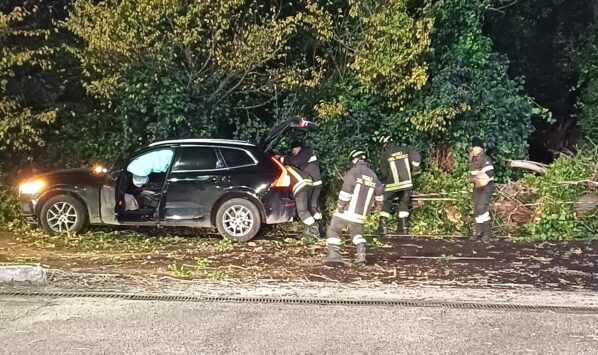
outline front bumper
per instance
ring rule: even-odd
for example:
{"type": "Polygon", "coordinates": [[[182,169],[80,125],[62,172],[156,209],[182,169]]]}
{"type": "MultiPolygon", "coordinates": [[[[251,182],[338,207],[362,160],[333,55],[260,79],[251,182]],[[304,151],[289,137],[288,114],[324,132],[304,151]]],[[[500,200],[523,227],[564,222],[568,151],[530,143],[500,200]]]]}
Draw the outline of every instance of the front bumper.
{"type": "Polygon", "coordinates": [[[34,199],[28,198],[24,196],[20,196],[20,200],[21,216],[29,223],[37,223],[38,219],[36,213],[36,209],[38,201],[34,199]]]}

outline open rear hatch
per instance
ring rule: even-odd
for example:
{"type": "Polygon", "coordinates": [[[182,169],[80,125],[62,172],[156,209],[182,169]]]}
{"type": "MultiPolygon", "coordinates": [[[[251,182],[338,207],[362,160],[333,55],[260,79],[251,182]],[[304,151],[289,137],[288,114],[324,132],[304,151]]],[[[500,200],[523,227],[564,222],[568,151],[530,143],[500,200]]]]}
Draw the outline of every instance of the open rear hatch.
{"type": "Polygon", "coordinates": [[[279,142],[285,132],[290,129],[298,130],[307,132],[317,130],[318,126],[316,123],[307,120],[301,117],[296,117],[284,121],[275,125],[262,139],[259,145],[266,152],[271,151],[275,145],[279,142]]]}

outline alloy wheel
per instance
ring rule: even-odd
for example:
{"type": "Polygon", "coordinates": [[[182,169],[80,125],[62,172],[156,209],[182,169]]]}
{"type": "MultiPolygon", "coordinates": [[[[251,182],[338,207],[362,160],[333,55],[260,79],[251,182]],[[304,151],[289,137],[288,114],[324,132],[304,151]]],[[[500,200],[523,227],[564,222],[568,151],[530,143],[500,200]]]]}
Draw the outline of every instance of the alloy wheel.
{"type": "Polygon", "coordinates": [[[245,235],[250,231],[253,226],[254,222],[254,216],[248,208],[238,205],[234,205],[236,206],[232,206],[225,211],[223,217],[223,226],[226,231],[232,236],[237,237],[241,237],[245,235]]]}
{"type": "Polygon", "coordinates": [[[74,206],[67,202],[57,202],[49,208],[46,216],[46,220],[49,226],[54,232],[61,233],[68,232],[74,229],[78,221],[79,217],[76,210],[74,206]]]}

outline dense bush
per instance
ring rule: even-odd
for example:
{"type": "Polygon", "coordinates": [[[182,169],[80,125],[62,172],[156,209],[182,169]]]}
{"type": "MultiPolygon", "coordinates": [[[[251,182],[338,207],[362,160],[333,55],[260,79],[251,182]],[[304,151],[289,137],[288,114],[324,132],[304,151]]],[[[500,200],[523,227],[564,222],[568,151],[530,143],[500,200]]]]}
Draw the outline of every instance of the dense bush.
{"type": "MultiPolygon", "coordinates": [[[[214,137],[257,140],[274,122],[300,113],[320,123],[319,133],[307,136],[320,158],[324,176],[326,205],[333,209],[341,175],[346,169],[347,153],[356,146],[369,152],[372,167],[378,169],[379,148],[375,142],[379,136],[390,134],[398,143],[415,147],[423,153],[425,171],[416,181],[418,193],[441,193],[455,201],[424,201],[413,216],[413,231],[424,234],[464,234],[469,232],[470,188],[465,167],[470,137],[482,136],[494,158],[498,181],[505,183],[520,176],[509,168],[508,159],[526,159],[533,112],[545,113],[526,94],[520,76],[509,76],[509,59],[496,51],[484,25],[496,2],[487,0],[352,0],[318,1],[214,0],[193,2],[178,0],[31,0],[0,3],[0,167],[3,173],[31,165],[47,168],[74,167],[99,159],[112,160],[122,151],[163,138],[214,137]]],[[[595,42],[590,35],[576,58],[580,72],[582,97],[580,121],[588,137],[593,135],[595,116],[595,42]]],[[[553,239],[544,231],[549,225],[541,219],[526,230],[553,239]]],[[[12,207],[1,207],[4,221],[13,217],[12,207]]],[[[548,204],[541,212],[551,216],[556,209],[548,204]]],[[[516,41],[535,36],[527,31],[516,41]]],[[[532,6],[549,7],[552,0],[532,6]]],[[[526,6],[522,13],[535,13],[526,6]]],[[[2,201],[12,201],[5,192],[2,201]]],[[[583,232],[565,233],[579,237],[583,232]]],[[[496,37],[499,26],[490,31],[496,37]]],[[[523,59],[518,57],[517,69],[523,59]]]]}
{"type": "MultiPolygon", "coordinates": [[[[532,192],[526,196],[522,197],[534,204],[534,214],[531,222],[521,226],[518,233],[523,236],[536,239],[558,240],[576,238],[596,238],[598,229],[598,210],[584,216],[579,216],[573,211],[574,203],[584,194],[592,192],[592,186],[584,181],[596,181],[598,176],[598,150],[587,148],[574,157],[562,156],[553,163],[545,175],[539,176],[528,175],[524,177],[523,183],[527,190],[532,192]]],[[[592,193],[596,194],[596,187],[592,193]]]]}
{"type": "Polygon", "coordinates": [[[578,120],[581,130],[582,139],[590,140],[595,143],[598,142],[598,26],[596,26],[589,31],[581,48],[577,51],[576,60],[579,71],[579,78],[578,89],[581,93],[578,106],[580,112],[578,120]]]}
{"type": "Polygon", "coordinates": [[[12,187],[3,184],[3,180],[0,175],[0,227],[4,226],[9,223],[17,219],[20,213],[18,201],[15,192],[12,187]]]}

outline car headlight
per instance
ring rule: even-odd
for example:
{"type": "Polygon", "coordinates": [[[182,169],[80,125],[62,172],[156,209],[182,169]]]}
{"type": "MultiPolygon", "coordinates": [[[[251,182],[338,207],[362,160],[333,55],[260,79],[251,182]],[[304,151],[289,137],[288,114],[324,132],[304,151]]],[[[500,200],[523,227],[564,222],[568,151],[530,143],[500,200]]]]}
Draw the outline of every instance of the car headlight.
{"type": "Polygon", "coordinates": [[[39,192],[45,185],[44,181],[40,180],[36,180],[30,182],[24,183],[19,186],[19,189],[20,193],[25,194],[34,194],[39,192]]]}
{"type": "Polygon", "coordinates": [[[93,173],[97,175],[101,175],[107,173],[107,169],[103,166],[98,164],[96,165],[94,165],[92,169],[93,173]]]}

